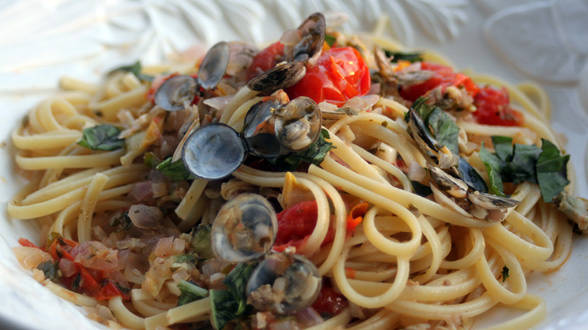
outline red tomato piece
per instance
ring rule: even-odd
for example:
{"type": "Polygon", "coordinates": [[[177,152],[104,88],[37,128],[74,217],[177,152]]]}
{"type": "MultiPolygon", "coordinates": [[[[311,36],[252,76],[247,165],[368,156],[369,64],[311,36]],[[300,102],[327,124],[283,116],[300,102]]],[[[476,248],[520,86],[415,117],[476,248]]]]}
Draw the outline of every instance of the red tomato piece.
{"type": "Polygon", "coordinates": [[[511,126],[521,126],[524,120],[522,113],[511,108],[508,92],[505,88],[497,89],[487,86],[481,89],[474,99],[474,103],[477,109],[473,114],[478,123],[490,125],[511,126]]]}
{"type": "Polygon", "coordinates": [[[123,297],[123,299],[126,299],[126,297],[118,288],[112,281],[108,280],[107,282],[100,290],[97,294],[95,298],[100,301],[105,300],[109,300],[114,297],[119,296],[123,297]]]}
{"type": "Polygon", "coordinates": [[[344,104],[347,100],[356,96],[364,95],[370,90],[371,84],[370,72],[362,57],[357,50],[351,47],[344,47],[340,48],[332,48],[322,53],[315,66],[307,66],[306,76],[295,85],[286,90],[291,99],[300,96],[306,96],[311,98],[318,103],[324,101],[340,106],[344,104]]]}
{"type": "Polygon", "coordinates": [[[346,298],[342,295],[338,293],[329,285],[324,282],[319,294],[312,306],[316,311],[322,315],[334,316],[338,314],[346,308],[349,304],[346,298]]]}
{"type": "Polygon", "coordinates": [[[40,248],[29,240],[25,238],[20,238],[19,240],[18,238],[18,242],[21,246],[25,247],[29,247],[36,248],[40,249],[40,248]]]}
{"type": "MultiPolygon", "coordinates": [[[[313,231],[316,224],[318,212],[316,201],[306,201],[297,204],[281,212],[277,215],[278,221],[278,230],[274,246],[274,250],[278,251],[282,251],[289,246],[293,246],[298,249],[302,246],[308,237],[313,231]]],[[[322,244],[326,244],[332,241],[334,236],[333,232],[330,228],[322,244]]]]}
{"type": "Polygon", "coordinates": [[[249,67],[247,73],[247,78],[248,80],[274,67],[283,55],[284,51],[284,45],[278,41],[274,43],[262,50],[253,58],[252,62],[249,67]]]}
{"type": "Polygon", "coordinates": [[[451,67],[441,65],[427,62],[421,62],[421,70],[432,71],[434,75],[429,79],[421,83],[408,86],[403,88],[400,92],[400,94],[403,98],[414,102],[418,97],[422,96],[432,89],[440,86],[444,89],[450,86],[462,86],[467,90],[470,95],[474,96],[478,93],[479,89],[476,84],[472,81],[470,77],[460,73],[455,73],[451,67]]]}

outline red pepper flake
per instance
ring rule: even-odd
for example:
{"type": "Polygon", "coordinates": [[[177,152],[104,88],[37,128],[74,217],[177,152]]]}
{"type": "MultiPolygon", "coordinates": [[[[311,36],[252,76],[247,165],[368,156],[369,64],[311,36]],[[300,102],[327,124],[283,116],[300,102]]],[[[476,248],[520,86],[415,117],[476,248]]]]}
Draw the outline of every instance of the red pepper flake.
{"type": "Polygon", "coordinates": [[[360,202],[353,207],[349,213],[347,217],[347,232],[350,233],[354,232],[355,228],[360,224],[362,223],[363,219],[363,217],[367,211],[370,205],[366,202],[360,202]]]}
{"type": "Polygon", "coordinates": [[[40,248],[29,240],[25,238],[22,238],[18,239],[18,242],[21,246],[26,247],[30,247],[40,249],[40,248]]]}

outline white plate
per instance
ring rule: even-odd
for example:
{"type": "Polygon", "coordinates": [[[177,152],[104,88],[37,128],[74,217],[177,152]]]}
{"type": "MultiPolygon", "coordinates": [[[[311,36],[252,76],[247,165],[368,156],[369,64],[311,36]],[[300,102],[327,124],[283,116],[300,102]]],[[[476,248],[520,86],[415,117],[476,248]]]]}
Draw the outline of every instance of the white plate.
{"type": "MultiPolygon", "coordinates": [[[[465,0],[353,0],[341,2],[333,0],[259,1],[228,0],[108,1],[38,0],[20,1],[0,0],[0,128],[2,145],[0,151],[0,196],[2,209],[25,181],[14,174],[10,134],[31,106],[54,91],[59,77],[64,74],[87,80],[96,80],[108,68],[140,58],[146,63],[156,63],[170,58],[172,54],[197,43],[209,45],[219,40],[244,40],[258,42],[276,40],[284,29],[294,27],[307,15],[317,10],[345,12],[350,19],[343,28],[346,32],[371,30],[380,15],[388,15],[391,23],[387,32],[409,46],[434,49],[444,53],[460,68],[471,68],[482,73],[492,73],[514,83],[533,78],[539,80],[549,93],[553,107],[553,125],[555,130],[566,135],[569,142],[566,149],[570,153],[577,172],[578,190],[583,197],[588,197],[587,171],[588,113],[587,24],[588,2],[583,0],[552,1],[508,0],[478,0],[471,3],[465,0]]],[[[20,268],[10,249],[19,237],[38,238],[34,221],[7,220],[3,211],[0,221],[0,319],[13,323],[0,323],[0,329],[17,325],[28,328],[59,329],[68,328],[85,329],[100,326],[85,318],[78,308],[50,293],[20,268]]],[[[539,328],[580,328],[588,318],[588,287],[583,285],[588,269],[588,240],[582,238],[575,241],[571,258],[561,270],[551,275],[531,274],[529,290],[544,297],[547,303],[548,316],[539,328]]],[[[475,325],[481,326],[505,317],[509,313],[496,310],[475,325]]]]}

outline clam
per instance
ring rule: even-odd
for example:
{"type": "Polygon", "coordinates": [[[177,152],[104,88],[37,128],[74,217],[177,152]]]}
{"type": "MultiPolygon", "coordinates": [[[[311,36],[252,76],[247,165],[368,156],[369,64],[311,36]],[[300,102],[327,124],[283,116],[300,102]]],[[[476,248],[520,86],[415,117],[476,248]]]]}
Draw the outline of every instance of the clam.
{"type": "Polygon", "coordinates": [[[246,142],[249,152],[258,156],[271,159],[287,153],[304,150],[318,139],[321,126],[321,114],[318,105],[311,99],[307,97],[299,97],[286,104],[282,104],[274,99],[255,104],[246,115],[244,123],[243,137],[246,142]]]}
{"type": "Polygon", "coordinates": [[[481,192],[477,191],[473,191],[468,194],[468,199],[474,204],[484,209],[489,210],[497,210],[510,208],[518,205],[519,201],[509,198],[481,192]]]}
{"type": "Polygon", "coordinates": [[[229,126],[222,124],[216,123],[200,127],[191,134],[187,139],[182,150],[182,157],[185,167],[193,174],[198,177],[211,180],[223,178],[229,175],[233,172],[243,163],[246,153],[245,147],[238,133],[229,126]]]}
{"type": "Polygon", "coordinates": [[[169,111],[175,111],[184,110],[186,106],[192,102],[197,94],[197,89],[198,85],[196,81],[193,77],[186,75],[178,75],[166,80],[157,90],[154,97],[154,102],[163,109],[169,111]]]}
{"type": "Polygon", "coordinates": [[[199,68],[197,79],[199,86],[206,90],[210,90],[214,89],[223,77],[226,71],[229,62],[230,54],[230,50],[229,46],[226,42],[222,41],[216,44],[209,49],[202,61],[199,68]]]}
{"type": "Polygon", "coordinates": [[[257,156],[268,158],[275,158],[279,156],[281,152],[281,145],[275,133],[275,129],[274,125],[275,121],[274,114],[277,108],[281,106],[277,101],[270,100],[265,102],[260,102],[251,107],[246,116],[244,122],[243,137],[246,142],[249,152],[257,156]]]}
{"type": "Polygon", "coordinates": [[[252,304],[257,310],[264,311],[270,311],[277,314],[292,314],[311,305],[316,300],[321,288],[321,278],[315,265],[304,257],[297,255],[290,255],[282,253],[276,253],[268,256],[258,265],[251,275],[246,288],[248,303],[252,304]]]}
{"type": "Polygon", "coordinates": [[[278,64],[273,68],[251,79],[247,84],[250,89],[258,92],[264,95],[268,95],[279,89],[284,89],[292,86],[302,79],[306,73],[306,68],[303,62],[283,62],[278,64]]]}
{"type": "Polygon", "coordinates": [[[258,258],[267,253],[271,248],[275,240],[278,227],[276,214],[270,203],[263,197],[257,194],[245,193],[239,195],[222,206],[214,220],[211,232],[211,246],[213,251],[216,256],[226,261],[235,263],[240,262],[244,262],[258,258]]]}
{"type": "Polygon", "coordinates": [[[297,29],[297,31],[300,36],[299,42],[293,47],[292,52],[288,59],[295,61],[305,61],[319,54],[322,50],[325,38],[326,24],[323,14],[317,12],[309,16],[297,29]]]}
{"type": "Polygon", "coordinates": [[[463,181],[450,175],[438,167],[433,166],[429,166],[429,172],[433,181],[434,181],[441,190],[446,191],[450,195],[456,198],[463,198],[467,197],[468,189],[467,184],[463,181]]]}
{"type": "Polygon", "coordinates": [[[318,106],[315,101],[308,97],[301,96],[294,99],[284,106],[278,108],[275,113],[276,118],[275,123],[275,131],[277,138],[281,145],[292,151],[299,151],[307,148],[318,139],[321,127],[321,114],[318,106]]]}
{"type": "Polygon", "coordinates": [[[154,102],[163,109],[169,111],[176,111],[183,110],[194,101],[195,97],[199,94],[200,87],[205,90],[211,90],[215,88],[224,75],[229,61],[229,45],[225,42],[219,42],[209,49],[202,61],[199,68],[198,74],[196,79],[188,75],[178,75],[168,79],[157,89],[154,98],[154,102]]]}
{"type": "Polygon", "coordinates": [[[566,215],[569,219],[577,224],[580,231],[585,232],[588,230],[588,200],[578,197],[572,195],[568,193],[564,190],[557,198],[556,203],[560,211],[566,215]]]}

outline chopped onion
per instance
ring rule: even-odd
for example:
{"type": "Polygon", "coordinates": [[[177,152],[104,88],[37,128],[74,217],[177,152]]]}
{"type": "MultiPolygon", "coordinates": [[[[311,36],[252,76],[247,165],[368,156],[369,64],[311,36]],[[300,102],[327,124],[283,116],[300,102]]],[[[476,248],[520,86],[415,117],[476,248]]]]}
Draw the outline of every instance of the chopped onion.
{"type": "Polygon", "coordinates": [[[203,103],[208,106],[214,109],[218,110],[222,110],[230,101],[233,97],[233,95],[227,95],[229,96],[224,96],[209,98],[204,100],[203,103]]]}
{"type": "Polygon", "coordinates": [[[76,269],[75,264],[74,262],[66,258],[61,258],[58,265],[60,270],[65,277],[69,277],[75,274],[76,273],[76,269]]]}
{"type": "Polygon", "coordinates": [[[13,248],[13,251],[17,259],[22,266],[26,269],[32,269],[36,267],[43,262],[47,261],[52,260],[51,256],[47,253],[37,248],[20,246],[18,246],[13,248]]]}

